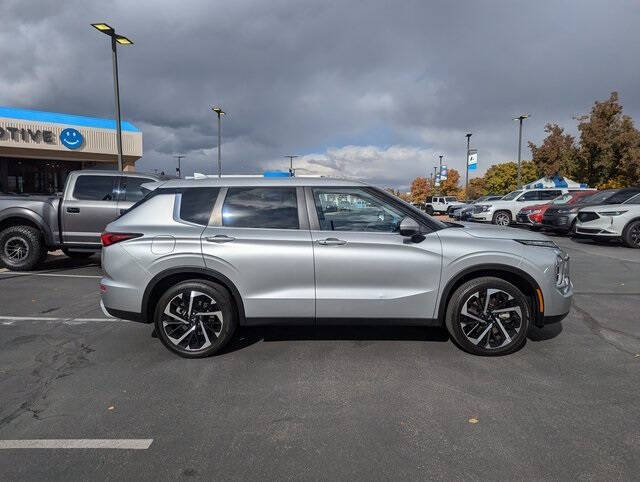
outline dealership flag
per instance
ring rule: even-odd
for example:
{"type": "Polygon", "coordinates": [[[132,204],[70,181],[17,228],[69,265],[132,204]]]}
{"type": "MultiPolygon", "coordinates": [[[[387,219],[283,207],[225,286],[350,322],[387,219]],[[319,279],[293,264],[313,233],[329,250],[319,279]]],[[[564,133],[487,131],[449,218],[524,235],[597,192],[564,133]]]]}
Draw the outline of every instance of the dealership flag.
{"type": "Polygon", "coordinates": [[[440,186],[440,180],[441,178],[439,174],[437,174],[435,178],[435,186],[438,187],[440,186]]]}
{"type": "Polygon", "coordinates": [[[443,181],[447,179],[447,168],[446,164],[441,166],[440,179],[443,180],[443,181]]]}
{"type": "Polygon", "coordinates": [[[468,169],[471,170],[475,170],[477,167],[477,151],[475,150],[471,150],[470,152],[469,150],[468,165],[468,169]]]}

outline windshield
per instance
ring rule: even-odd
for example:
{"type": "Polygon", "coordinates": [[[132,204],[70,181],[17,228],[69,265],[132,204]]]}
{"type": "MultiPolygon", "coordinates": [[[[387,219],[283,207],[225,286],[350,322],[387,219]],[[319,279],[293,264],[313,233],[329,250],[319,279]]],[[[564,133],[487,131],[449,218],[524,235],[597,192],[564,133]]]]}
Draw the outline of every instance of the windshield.
{"type": "Polygon", "coordinates": [[[512,200],[514,199],[522,193],[524,191],[514,191],[504,196],[501,200],[512,200]]]}
{"type": "Polygon", "coordinates": [[[552,202],[553,205],[563,205],[569,203],[569,202],[574,196],[573,194],[569,193],[562,195],[554,199],[552,202]]]}
{"type": "Polygon", "coordinates": [[[613,190],[607,190],[603,191],[600,191],[592,195],[586,196],[579,201],[579,204],[598,204],[602,203],[616,191],[613,190]]]}

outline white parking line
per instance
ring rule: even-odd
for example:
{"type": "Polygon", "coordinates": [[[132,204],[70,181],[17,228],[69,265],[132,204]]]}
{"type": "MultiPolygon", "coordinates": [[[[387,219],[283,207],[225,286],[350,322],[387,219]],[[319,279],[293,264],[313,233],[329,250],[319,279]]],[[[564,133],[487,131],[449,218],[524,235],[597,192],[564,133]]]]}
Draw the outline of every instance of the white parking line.
{"type": "Polygon", "coordinates": [[[23,276],[38,276],[59,277],[82,278],[102,278],[102,275],[87,275],[65,274],[56,273],[36,272],[16,272],[0,271],[0,275],[23,276]]]}
{"type": "Polygon", "coordinates": [[[0,440],[0,450],[3,449],[117,449],[144,450],[148,449],[153,441],[153,439],[34,439],[32,440],[0,440]]]}
{"type": "Polygon", "coordinates": [[[129,323],[129,321],[117,318],[96,318],[52,317],[22,316],[0,316],[0,323],[4,325],[11,325],[17,322],[25,321],[48,322],[56,322],[66,324],[78,324],[94,322],[122,322],[129,323]]]}

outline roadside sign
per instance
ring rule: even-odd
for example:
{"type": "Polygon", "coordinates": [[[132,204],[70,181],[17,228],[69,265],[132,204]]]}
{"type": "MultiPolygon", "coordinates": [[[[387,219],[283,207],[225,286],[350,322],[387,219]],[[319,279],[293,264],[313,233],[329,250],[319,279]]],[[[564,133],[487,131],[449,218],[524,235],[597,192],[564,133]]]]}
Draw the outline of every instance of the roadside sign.
{"type": "Polygon", "coordinates": [[[468,164],[468,170],[473,170],[477,169],[477,160],[478,156],[477,154],[477,150],[471,150],[469,151],[468,164]]]}

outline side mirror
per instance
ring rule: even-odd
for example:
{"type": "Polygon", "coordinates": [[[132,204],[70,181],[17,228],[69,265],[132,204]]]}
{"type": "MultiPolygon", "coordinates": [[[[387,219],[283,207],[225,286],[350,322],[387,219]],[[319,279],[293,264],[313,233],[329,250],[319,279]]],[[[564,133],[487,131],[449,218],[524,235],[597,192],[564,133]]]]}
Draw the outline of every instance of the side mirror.
{"type": "Polygon", "coordinates": [[[407,216],[403,218],[400,224],[399,230],[401,235],[407,237],[412,237],[420,234],[420,225],[412,218],[407,216]]]}

